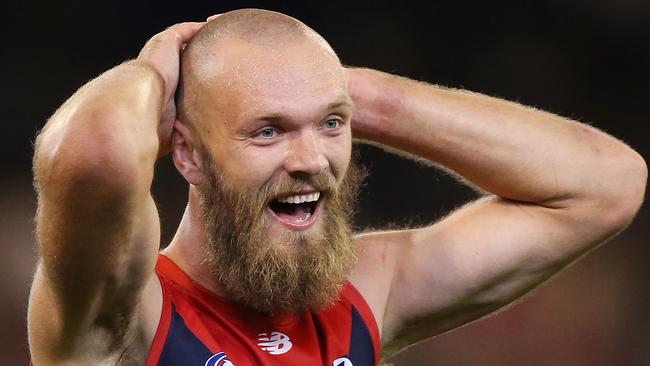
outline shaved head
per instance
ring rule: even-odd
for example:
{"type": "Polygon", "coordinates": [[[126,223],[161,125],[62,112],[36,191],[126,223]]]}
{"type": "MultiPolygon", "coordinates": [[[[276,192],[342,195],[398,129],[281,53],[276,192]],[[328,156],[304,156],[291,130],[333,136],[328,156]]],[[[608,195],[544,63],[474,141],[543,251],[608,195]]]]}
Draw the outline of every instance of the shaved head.
{"type": "Polygon", "coordinates": [[[293,17],[277,12],[259,9],[241,9],[222,14],[206,24],[194,37],[187,49],[188,55],[203,46],[211,47],[217,41],[227,36],[232,36],[251,43],[260,44],[275,44],[279,41],[295,41],[309,39],[320,42],[334,53],[330,46],[321,36],[308,26],[293,17]]]}
{"type": "MultiPolygon", "coordinates": [[[[287,61],[287,57],[304,51],[304,56],[300,63],[305,64],[311,63],[320,68],[329,66],[331,71],[340,73],[340,61],[331,47],[317,32],[295,18],[276,12],[257,9],[240,9],[223,14],[205,24],[183,51],[181,59],[181,73],[179,82],[177,103],[179,119],[189,126],[200,142],[205,138],[204,133],[210,130],[207,121],[229,123],[228,118],[209,113],[234,106],[240,98],[231,99],[232,95],[224,96],[237,89],[240,97],[242,92],[258,92],[263,82],[273,77],[280,83],[283,77],[272,72],[282,67],[287,68],[293,66],[287,61]]],[[[295,69],[288,73],[309,73],[304,70],[295,69]]]]}

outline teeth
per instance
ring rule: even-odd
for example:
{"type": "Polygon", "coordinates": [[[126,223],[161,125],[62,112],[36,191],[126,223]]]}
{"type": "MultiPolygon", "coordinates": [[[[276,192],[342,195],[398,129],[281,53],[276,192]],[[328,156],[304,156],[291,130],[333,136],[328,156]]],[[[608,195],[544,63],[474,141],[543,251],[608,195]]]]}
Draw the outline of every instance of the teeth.
{"type": "Polygon", "coordinates": [[[295,204],[307,202],[313,202],[318,200],[320,196],[320,192],[315,192],[315,193],[304,195],[297,195],[286,197],[282,199],[278,199],[279,202],[287,203],[291,203],[295,204]]]}
{"type": "Polygon", "coordinates": [[[303,217],[299,218],[298,221],[305,221],[310,218],[312,214],[310,213],[312,212],[305,212],[303,217]]]}

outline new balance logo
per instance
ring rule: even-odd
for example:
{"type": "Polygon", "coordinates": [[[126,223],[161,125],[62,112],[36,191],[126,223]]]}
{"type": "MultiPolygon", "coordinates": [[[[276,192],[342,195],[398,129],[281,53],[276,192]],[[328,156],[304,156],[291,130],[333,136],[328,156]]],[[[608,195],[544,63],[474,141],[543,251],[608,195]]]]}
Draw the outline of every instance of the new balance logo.
{"type": "Polygon", "coordinates": [[[270,333],[270,337],[267,333],[262,333],[258,334],[258,340],[261,342],[257,344],[260,348],[260,349],[267,352],[272,355],[280,355],[285,353],[289,351],[292,347],[292,343],[289,337],[279,332],[275,331],[270,333]]]}

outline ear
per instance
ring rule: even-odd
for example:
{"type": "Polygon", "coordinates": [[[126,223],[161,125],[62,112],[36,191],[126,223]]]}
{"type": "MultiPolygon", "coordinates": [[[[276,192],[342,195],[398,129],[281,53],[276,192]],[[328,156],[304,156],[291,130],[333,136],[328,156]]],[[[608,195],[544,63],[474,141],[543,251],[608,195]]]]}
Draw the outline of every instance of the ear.
{"type": "Polygon", "coordinates": [[[199,151],[188,126],[177,119],[174,124],[174,128],[172,140],[172,156],[175,167],[186,180],[190,184],[197,186],[202,183],[203,176],[201,155],[199,151]]]}

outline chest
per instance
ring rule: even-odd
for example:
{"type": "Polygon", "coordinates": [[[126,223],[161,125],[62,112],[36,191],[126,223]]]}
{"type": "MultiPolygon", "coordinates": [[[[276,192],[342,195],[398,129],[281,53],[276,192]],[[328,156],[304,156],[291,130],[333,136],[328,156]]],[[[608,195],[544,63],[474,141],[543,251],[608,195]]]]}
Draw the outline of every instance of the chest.
{"type": "Polygon", "coordinates": [[[169,366],[176,365],[221,366],[262,366],[271,365],[294,366],[314,365],[335,366],[374,366],[376,362],[372,339],[365,323],[354,306],[340,306],[326,311],[315,313],[307,313],[303,316],[281,321],[252,321],[218,313],[199,311],[189,308],[182,304],[171,305],[168,324],[161,331],[166,332],[163,346],[159,353],[158,361],[149,365],[169,366]]]}

